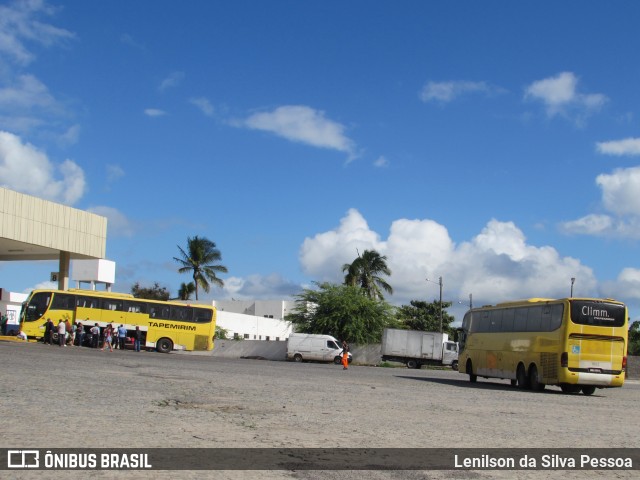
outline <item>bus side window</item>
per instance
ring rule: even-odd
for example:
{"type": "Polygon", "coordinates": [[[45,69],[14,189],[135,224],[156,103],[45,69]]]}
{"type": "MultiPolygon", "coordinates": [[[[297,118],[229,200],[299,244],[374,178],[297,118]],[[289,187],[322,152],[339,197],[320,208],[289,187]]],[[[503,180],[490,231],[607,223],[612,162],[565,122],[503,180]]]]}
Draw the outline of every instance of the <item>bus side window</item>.
{"type": "Polygon", "coordinates": [[[525,307],[515,308],[514,326],[513,331],[522,332],[527,330],[527,312],[528,308],[525,307]]]}
{"type": "Polygon", "coordinates": [[[492,311],[483,311],[480,315],[480,317],[477,331],[480,332],[486,332],[490,331],[491,315],[492,311]]]}
{"type": "Polygon", "coordinates": [[[193,316],[193,321],[197,323],[210,323],[212,319],[212,311],[207,309],[205,309],[195,308],[193,313],[194,317],[193,316]]]}
{"type": "Polygon", "coordinates": [[[527,309],[528,310],[527,325],[527,331],[532,332],[537,332],[541,330],[541,324],[542,306],[535,306],[527,309]]]}
{"type": "Polygon", "coordinates": [[[553,331],[561,327],[563,319],[564,305],[561,304],[551,305],[551,317],[549,331],[553,331]]]}
{"type": "Polygon", "coordinates": [[[75,295],[57,293],[56,291],[51,305],[51,309],[58,310],[75,310],[76,301],[75,300],[75,295]]]}
{"type": "Polygon", "coordinates": [[[490,332],[498,332],[502,331],[502,324],[503,310],[495,310],[491,312],[490,332]]]}
{"type": "Polygon", "coordinates": [[[514,327],[515,309],[511,308],[508,308],[503,311],[502,326],[501,331],[506,332],[510,332],[514,331],[514,327]]]}
{"type": "Polygon", "coordinates": [[[106,310],[115,311],[123,311],[123,302],[122,300],[112,299],[104,299],[102,303],[102,309],[106,310]]]}
{"type": "Polygon", "coordinates": [[[542,331],[546,332],[551,331],[551,307],[549,306],[544,306],[542,309],[540,331],[542,331]]]}

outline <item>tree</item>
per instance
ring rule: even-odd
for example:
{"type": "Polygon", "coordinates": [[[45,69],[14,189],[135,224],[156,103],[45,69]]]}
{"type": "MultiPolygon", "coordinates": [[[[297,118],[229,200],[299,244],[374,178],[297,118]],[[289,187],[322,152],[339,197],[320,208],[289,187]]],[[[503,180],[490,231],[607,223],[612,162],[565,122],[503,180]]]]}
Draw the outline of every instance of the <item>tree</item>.
{"type": "Polygon", "coordinates": [[[186,251],[179,246],[180,258],[174,256],[174,260],[180,264],[179,273],[191,273],[195,287],[195,292],[196,300],[198,300],[198,292],[200,286],[207,294],[210,290],[210,282],[220,287],[224,287],[224,282],[216,274],[229,272],[226,267],[217,263],[221,260],[221,253],[216,244],[205,237],[200,237],[196,236],[192,238],[188,237],[186,251]]]}
{"type": "Polygon", "coordinates": [[[635,356],[640,355],[640,321],[636,319],[631,325],[629,329],[629,336],[628,340],[629,344],[628,351],[628,355],[632,355],[635,356]]]}
{"type": "Polygon", "coordinates": [[[182,283],[178,291],[178,299],[181,300],[186,301],[191,299],[191,295],[195,292],[195,286],[193,282],[188,282],[190,283],[182,283]]]}
{"type": "Polygon", "coordinates": [[[385,327],[393,327],[397,326],[393,313],[393,308],[386,302],[370,298],[364,294],[360,287],[348,285],[338,285],[327,283],[317,284],[317,290],[305,289],[302,293],[295,296],[296,305],[293,312],[287,315],[285,319],[293,323],[297,331],[302,333],[329,334],[341,340],[359,344],[376,343],[381,341],[382,331],[385,327]]]}
{"type": "MultiPolygon", "coordinates": [[[[431,303],[423,301],[411,300],[409,305],[404,305],[398,308],[396,314],[396,318],[405,328],[413,330],[436,332],[440,332],[440,302],[435,300],[431,303]]],[[[454,321],[454,317],[448,314],[445,310],[452,305],[451,302],[442,302],[442,322],[443,332],[453,334],[455,330],[449,325],[454,321]]]]}
{"type": "Polygon", "coordinates": [[[169,291],[165,287],[161,287],[158,282],[154,283],[153,287],[141,287],[138,281],[131,288],[131,292],[134,297],[139,298],[156,300],[167,301],[170,296],[169,291]]]}
{"type": "Polygon", "coordinates": [[[358,286],[364,290],[366,294],[372,299],[384,300],[381,289],[390,294],[393,294],[393,289],[384,279],[380,277],[380,274],[391,275],[391,271],[386,263],[386,256],[381,256],[376,250],[365,250],[363,254],[358,256],[351,264],[343,264],[342,272],[347,272],[345,276],[345,285],[358,286]]]}

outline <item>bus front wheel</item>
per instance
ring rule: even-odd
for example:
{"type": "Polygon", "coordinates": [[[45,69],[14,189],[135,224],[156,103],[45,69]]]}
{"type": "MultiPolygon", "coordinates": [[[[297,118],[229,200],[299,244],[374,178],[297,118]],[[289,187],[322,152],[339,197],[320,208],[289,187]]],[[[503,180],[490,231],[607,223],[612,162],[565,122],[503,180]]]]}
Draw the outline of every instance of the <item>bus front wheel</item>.
{"type": "Polygon", "coordinates": [[[158,352],[163,353],[170,353],[173,349],[173,343],[170,339],[166,338],[160,338],[156,343],[156,348],[158,352]]]}

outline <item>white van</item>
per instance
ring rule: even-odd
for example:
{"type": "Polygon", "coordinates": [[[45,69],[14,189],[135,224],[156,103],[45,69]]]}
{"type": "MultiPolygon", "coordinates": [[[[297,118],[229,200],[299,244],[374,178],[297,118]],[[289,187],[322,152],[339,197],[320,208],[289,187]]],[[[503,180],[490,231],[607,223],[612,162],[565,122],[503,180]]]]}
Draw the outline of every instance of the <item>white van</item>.
{"type": "MultiPolygon", "coordinates": [[[[329,335],[310,334],[298,333],[292,333],[287,340],[287,352],[286,359],[290,361],[300,362],[309,360],[316,361],[334,362],[336,364],[340,364],[342,360],[342,350],[341,343],[333,337],[329,335]]],[[[348,352],[349,362],[353,360],[350,352],[348,352]]]]}

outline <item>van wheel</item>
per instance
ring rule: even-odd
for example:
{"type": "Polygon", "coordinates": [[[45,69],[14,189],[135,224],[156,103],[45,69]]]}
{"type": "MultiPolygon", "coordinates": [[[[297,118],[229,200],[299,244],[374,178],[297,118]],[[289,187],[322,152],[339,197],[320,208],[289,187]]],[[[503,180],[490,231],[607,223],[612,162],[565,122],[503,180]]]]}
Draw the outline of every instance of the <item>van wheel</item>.
{"type": "Polygon", "coordinates": [[[334,360],[334,364],[338,365],[342,363],[342,357],[338,356],[335,356],[334,360]]]}
{"type": "Polygon", "coordinates": [[[293,358],[294,361],[298,363],[301,363],[303,359],[302,360],[302,356],[299,354],[295,354],[293,358]]]}
{"type": "Polygon", "coordinates": [[[418,363],[414,360],[407,360],[406,364],[409,369],[413,369],[418,368],[418,363]]]}
{"type": "Polygon", "coordinates": [[[166,338],[160,338],[156,343],[156,350],[161,353],[170,353],[173,349],[173,343],[170,339],[166,338]]]}
{"type": "Polygon", "coordinates": [[[583,394],[586,395],[592,395],[595,391],[596,387],[594,386],[583,386],[581,389],[583,394]]]}
{"type": "Polygon", "coordinates": [[[458,370],[458,361],[456,360],[457,361],[453,361],[451,366],[453,370],[458,370]]]}

